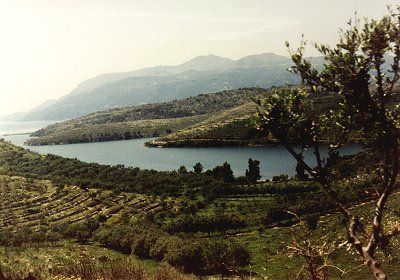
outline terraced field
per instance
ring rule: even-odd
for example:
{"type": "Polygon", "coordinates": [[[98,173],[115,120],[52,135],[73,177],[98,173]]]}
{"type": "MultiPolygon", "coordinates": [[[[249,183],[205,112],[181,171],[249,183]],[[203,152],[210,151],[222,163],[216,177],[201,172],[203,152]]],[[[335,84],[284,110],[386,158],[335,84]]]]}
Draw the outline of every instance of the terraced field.
{"type": "Polygon", "coordinates": [[[102,216],[104,221],[110,219],[118,219],[123,211],[126,217],[130,218],[145,213],[156,213],[171,204],[167,203],[160,203],[161,199],[142,195],[123,193],[116,195],[109,191],[102,191],[95,189],[84,190],[74,186],[67,186],[61,189],[57,189],[48,181],[42,181],[28,180],[22,177],[13,177],[1,175],[0,178],[0,227],[4,230],[16,230],[19,228],[29,228],[37,231],[41,227],[47,227],[59,223],[64,223],[71,224],[83,221],[92,218],[102,216]]]}

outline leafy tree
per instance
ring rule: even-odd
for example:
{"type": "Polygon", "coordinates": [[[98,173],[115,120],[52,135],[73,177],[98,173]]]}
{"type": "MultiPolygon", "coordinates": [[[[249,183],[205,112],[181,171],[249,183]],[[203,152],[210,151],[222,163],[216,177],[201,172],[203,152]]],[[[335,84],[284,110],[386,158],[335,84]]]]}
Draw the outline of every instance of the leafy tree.
{"type": "Polygon", "coordinates": [[[245,174],[247,178],[251,183],[255,183],[259,180],[261,179],[260,173],[260,169],[259,167],[260,161],[256,160],[251,160],[253,159],[249,158],[248,163],[248,169],[247,169],[245,174]]]}
{"type": "Polygon", "coordinates": [[[198,174],[202,173],[203,169],[203,167],[201,163],[199,162],[197,163],[193,166],[193,168],[195,173],[198,174]]]}
{"type": "Polygon", "coordinates": [[[249,265],[251,257],[249,251],[245,248],[239,244],[232,241],[228,242],[224,239],[220,238],[216,238],[203,243],[202,250],[202,255],[206,266],[208,270],[214,273],[226,273],[230,271],[237,271],[237,267],[249,265]]]}
{"type": "Polygon", "coordinates": [[[180,166],[178,170],[178,173],[182,174],[186,174],[187,172],[187,168],[184,166],[180,166]]]}
{"type": "Polygon", "coordinates": [[[229,183],[233,182],[234,180],[233,172],[230,165],[226,162],[223,162],[225,163],[221,166],[217,166],[214,168],[213,168],[212,172],[215,178],[222,179],[224,182],[229,183]]]}
{"type": "Polygon", "coordinates": [[[202,268],[202,262],[203,264],[201,253],[201,248],[199,243],[194,241],[193,242],[189,242],[185,240],[181,240],[173,245],[175,246],[170,246],[165,255],[163,259],[172,265],[179,267],[183,267],[185,271],[189,272],[198,271],[201,266],[202,268]]]}
{"type": "Polygon", "coordinates": [[[400,75],[399,67],[400,55],[400,19],[399,10],[394,11],[390,10],[388,15],[379,20],[366,19],[363,23],[359,19],[348,21],[348,29],[340,32],[340,42],[334,47],[314,44],[324,57],[325,62],[321,70],[316,69],[304,56],[305,41],[295,50],[289,50],[294,64],[291,71],[301,76],[302,85],[278,91],[262,100],[256,100],[259,111],[257,124],[259,128],[267,134],[272,134],[289,152],[314,180],[320,184],[347,221],[348,240],[362,258],[370,270],[375,279],[388,279],[375,254],[396,232],[384,232],[384,215],[386,203],[389,197],[399,186],[397,180],[399,173],[399,120],[398,107],[390,106],[395,99],[400,75]],[[370,214],[369,225],[363,225],[360,219],[340,197],[332,184],[332,156],[337,156],[338,148],[348,140],[350,133],[359,130],[362,134],[361,142],[378,156],[374,171],[379,179],[375,195],[375,209],[370,214]],[[324,112],[318,119],[310,113],[313,106],[312,102],[307,102],[310,95],[331,94],[340,96],[342,100],[337,110],[324,112]],[[317,165],[315,169],[306,163],[299,152],[294,149],[295,145],[313,149],[317,165]],[[320,147],[323,142],[328,143],[331,150],[326,161],[321,156],[320,147]]]}

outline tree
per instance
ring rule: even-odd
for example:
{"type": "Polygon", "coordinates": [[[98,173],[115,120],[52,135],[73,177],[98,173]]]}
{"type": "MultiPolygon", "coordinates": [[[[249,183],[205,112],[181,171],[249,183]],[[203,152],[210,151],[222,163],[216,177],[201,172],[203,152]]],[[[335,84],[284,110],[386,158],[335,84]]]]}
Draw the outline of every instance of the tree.
{"type": "Polygon", "coordinates": [[[233,182],[234,180],[233,172],[230,165],[226,162],[223,162],[225,163],[221,166],[217,166],[212,170],[213,174],[213,176],[219,179],[222,179],[224,182],[229,183],[233,182]]]}
{"type": "Polygon", "coordinates": [[[180,166],[178,170],[178,173],[182,174],[186,174],[187,172],[187,168],[184,166],[180,166]]]}
{"type": "MultiPolygon", "coordinates": [[[[306,172],[304,166],[298,162],[297,162],[295,170],[296,172],[296,177],[300,180],[306,180],[308,179],[308,175],[304,172],[306,172]]],[[[301,156],[304,161],[304,157],[301,153],[300,157],[301,156]]]]}
{"type": "Polygon", "coordinates": [[[201,174],[203,170],[203,167],[201,163],[199,162],[197,163],[193,166],[193,168],[195,173],[197,174],[201,174]]]}
{"type": "Polygon", "coordinates": [[[248,169],[247,169],[245,174],[247,178],[251,183],[255,183],[259,180],[261,179],[260,173],[260,169],[259,167],[260,161],[256,160],[251,160],[253,159],[249,158],[248,163],[248,169]]]}
{"type": "Polygon", "coordinates": [[[395,11],[390,10],[388,15],[379,20],[366,19],[363,23],[359,19],[348,21],[348,29],[340,32],[340,42],[334,47],[315,44],[316,49],[324,55],[325,62],[321,70],[316,69],[304,56],[306,43],[304,39],[296,50],[289,50],[294,64],[291,71],[301,76],[302,85],[298,87],[288,87],[262,99],[255,100],[258,105],[258,127],[266,134],[272,134],[289,152],[313,179],[320,184],[347,221],[348,240],[369,268],[375,279],[388,279],[375,254],[378,248],[383,247],[397,231],[384,232],[384,215],[386,203],[389,197],[399,186],[397,180],[399,173],[399,134],[400,120],[397,107],[389,106],[395,98],[400,75],[399,67],[400,55],[400,8],[395,11]],[[375,197],[375,210],[370,214],[369,225],[362,224],[359,217],[340,199],[330,179],[333,175],[331,167],[333,161],[337,159],[338,148],[345,143],[354,130],[362,133],[361,142],[377,156],[377,163],[374,170],[380,180],[375,197]],[[337,109],[324,112],[318,118],[312,114],[313,105],[310,96],[323,93],[340,96],[341,101],[337,109]],[[315,169],[306,163],[299,152],[294,149],[295,145],[312,149],[317,163],[315,169]],[[331,150],[326,161],[321,157],[320,146],[322,142],[328,143],[331,150]]]}

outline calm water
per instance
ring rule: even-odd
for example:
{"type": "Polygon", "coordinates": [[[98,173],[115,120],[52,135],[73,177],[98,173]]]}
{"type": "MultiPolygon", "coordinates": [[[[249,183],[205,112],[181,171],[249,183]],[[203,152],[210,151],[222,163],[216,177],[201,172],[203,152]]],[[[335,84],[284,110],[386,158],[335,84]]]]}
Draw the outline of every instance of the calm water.
{"type": "MultiPolygon", "coordinates": [[[[247,167],[247,162],[249,158],[260,160],[260,171],[264,179],[284,173],[293,175],[296,164],[288,152],[283,147],[235,147],[201,148],[148,148],[144,146],[145,142],[152,139],[136,139],[132,140],[80,144],[26,147],[33,151],[45,154],[49,153],[60,155],[64,157],[76,158],[88,162],[94,162],[113,165],[118,164],[123,164],[129,166],[139,167],[143,169],[170,170],[178,169],[181,165],[185,165],[190,171],[195,163],[201,162],[205,169],[209,169],[221,164],[226,161],[231,164],[232,169],[235,175],[243,175],[247,167]]],[[[13,135],[2,137],[15,144],[23,146],[24,141],[30,136],[26,135],[13,135]]],[[[348,145],[342,149],[342,154],[352,154],[360,151],[361,147],[357,145],[348,145]]],[[[307,151],[304,157],[312,164],[312,151],[307,151]]],[[[29,131],[29,124],[24,123],[24,132],[29,131]]],[[[2,129],[2,123],[0,123],[0,135],[6,133],[2,129]]]]}
{"type": "Polygon", "coordinates": [[[0,136],[5,134],[26,133],[35,131],[48,125],[54,123],[54,121],[33,121],[31,122],[0,122],[0,136]]]}

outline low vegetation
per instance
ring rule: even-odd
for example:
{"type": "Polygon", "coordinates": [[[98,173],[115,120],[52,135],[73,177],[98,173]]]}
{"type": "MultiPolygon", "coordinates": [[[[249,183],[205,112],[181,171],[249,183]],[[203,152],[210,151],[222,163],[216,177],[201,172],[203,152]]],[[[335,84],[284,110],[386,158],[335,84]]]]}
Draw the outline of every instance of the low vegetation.
{"type": "MultiPolygon", "coordinates": [[[[203,95],[175,101],[163,103],[143,105],[100,112],[76,119],[48,126],[32,134],[32,138],[27,141],[27,145],[65,144],[122,140],[153,137],[160,137],[155,140],[150,141],[145,144],[151,147],[177,147],[242,146],[269,145],[277,143],[275,139],[263,137],[254,127],[252,123],[257,111],[251,99],[274,91],[272,89],[268,90],[253,88],[221,92],[203,95]]],[[[310,101],[314,104],[312,113],[317,114],[337,107],[338,100],[333,95],[325,94],[310,95],[310,101]]],[[[357,141],[357,134],[355,134],[351,141],[357,141]]]]}
{"type": "Polygon", "coordinates": [[[184,99],[161,103],[141,105],[98,112],[79,118],[51,125],[39,130],[31,135],[38,138],[33,138],[27,141],[27,145],[64,144],[120,140],[148,137],[157,137],[181,130],[208,119],[216,113],[228,109],[233,108],[250,101],[250,97],[254,95],[259,95],[266,90],[255,88],[247,88],[200,95],[184,99]]]}
{"type": "MultiPolygon", "coordinates": [[[[146,145],[152,147],[198,147],[221,146],[255,146],[276,145],[278,141],[273,137],[267,137],[261,132],[255,129],[253,122],[257,114],[256,105],[252,102],[247,103],[231,109],[225,110],[213,115],[201,122],[179,131],[174,132],[158,139],[147,142],[146,145]]],[[[312,104],[310,114],[318,116],[323,112],[336,109],[339,99],[331,94],[315,94],[308,97],[308,102],[312,104]]],[[[349,141],[354,142],[358,141],[359,134],[355,131],[349,141]]],[[[276,89],[270,89],[264,96],[270,95],[276,89]]],[[[255,94],[252,98],[259,98],[255,94]]],[[[335,131],[330,132],[335,134],[335,131]]]]}
{"type": "Polygon", "coordinates": [[[174,119],[152,119],[131,121],[99,124],[87,124],[82,126],[70,127],[65,127],[61,126],[53,132],[44,134],[43,136],[31,138],[27,140],[26,144],[33,146],[38,145],[61,144],[67,144],[123,140],[137,139],[142,138],[158,137],[161,135],[169,134],[174,131],[183,129],[208,118],[208,115],[199,115],[201,116],[186,117],[174,119]]]}

